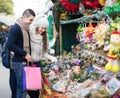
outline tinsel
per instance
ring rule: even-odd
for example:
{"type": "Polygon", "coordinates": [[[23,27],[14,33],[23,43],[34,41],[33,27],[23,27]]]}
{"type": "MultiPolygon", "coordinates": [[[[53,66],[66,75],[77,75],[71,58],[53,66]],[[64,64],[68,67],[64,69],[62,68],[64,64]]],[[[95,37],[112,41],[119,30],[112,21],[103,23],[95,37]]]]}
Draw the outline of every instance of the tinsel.
{"type": "Polygon", "coordinates": [[[116,3],[115,5],[111,6],[109,6],[105,7],[105,11],[108,15],[109,14],[120,12],[120,2],[116,3]]]}
{"type": "MultiPolygon", "coordinates": [[[[101,11],[96,11],[98,12],[89,16],[85,16],[75,19],[67,21],[61,21],[60,20],[61,24],[66,24],[78,22],[76,23],[88,23],[90,20],[95,18],[99,20],[100,19],[104,16],[106,16],[107,17],[109,21],[111,21],[109,17],[104,11],[105,10],[101,11]]],[[[96,20],[95,22],[97,22],[96,20]]],[[[93,22],[94,22],[94,21],[93,20],[93,22]]]]}

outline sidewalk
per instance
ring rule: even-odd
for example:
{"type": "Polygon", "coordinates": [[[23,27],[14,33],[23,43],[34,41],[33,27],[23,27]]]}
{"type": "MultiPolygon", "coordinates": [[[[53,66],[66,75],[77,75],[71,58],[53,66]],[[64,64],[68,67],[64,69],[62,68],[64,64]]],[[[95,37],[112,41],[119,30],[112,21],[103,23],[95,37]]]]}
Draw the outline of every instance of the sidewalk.
{"type": "MultiPolygon", "coordinates": [[[[0,98],[11,98],[11,92],[9,86],[9,69],[7,69],[2,66],[1,57],[0,58],[0,98]]],[[[25,97],[28,98],[29,98],[29,96],[25,97]]]]}
{"type": "Polygon", "coordinates": [[[4,68],[2,65],[1,58],[0,56],[0,98],[11,98],[10,95],[11,91],[10,93],[9,82],[9,70],[4,68]]]}

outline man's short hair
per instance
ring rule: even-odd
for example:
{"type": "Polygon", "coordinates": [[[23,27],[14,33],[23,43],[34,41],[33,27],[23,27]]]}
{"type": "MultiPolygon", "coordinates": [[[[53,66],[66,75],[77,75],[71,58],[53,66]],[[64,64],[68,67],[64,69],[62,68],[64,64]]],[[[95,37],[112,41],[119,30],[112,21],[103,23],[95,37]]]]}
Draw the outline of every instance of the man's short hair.
{"type": "Polygon", "coordinates": [[[27,9],[23,12],[22,16],[26,15],[28,17],[32,15],[32,16],[36,16],[34,11],[31,9],[27,9]]]}

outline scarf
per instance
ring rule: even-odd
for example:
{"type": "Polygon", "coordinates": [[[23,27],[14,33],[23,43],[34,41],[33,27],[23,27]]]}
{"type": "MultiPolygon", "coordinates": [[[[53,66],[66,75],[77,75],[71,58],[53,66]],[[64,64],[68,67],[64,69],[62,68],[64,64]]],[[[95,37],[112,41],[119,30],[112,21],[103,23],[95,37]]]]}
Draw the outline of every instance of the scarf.
{"type": "Polygon", "coordinates": [[[30,53],[30,40],[29,29],[29,25],[25,24],[25,23],[22,18],[18,18],[16,21],[16,22],[20,27],[22,31],[23,37],[23,48],[26,52],[27,50],[27,53],[30,53]]]}

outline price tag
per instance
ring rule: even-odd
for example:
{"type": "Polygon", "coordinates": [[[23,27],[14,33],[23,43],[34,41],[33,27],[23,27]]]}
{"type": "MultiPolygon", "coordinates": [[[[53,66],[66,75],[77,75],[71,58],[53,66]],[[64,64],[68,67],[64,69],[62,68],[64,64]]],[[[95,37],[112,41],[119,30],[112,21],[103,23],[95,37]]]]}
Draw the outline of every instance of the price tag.
{"type": "Polygon", "coordinates": [[[120,81],[114,77],[115,78],[112,78],[108,81],[107,86],[109,92],[112,96],[120,87],[120,81]]]}

